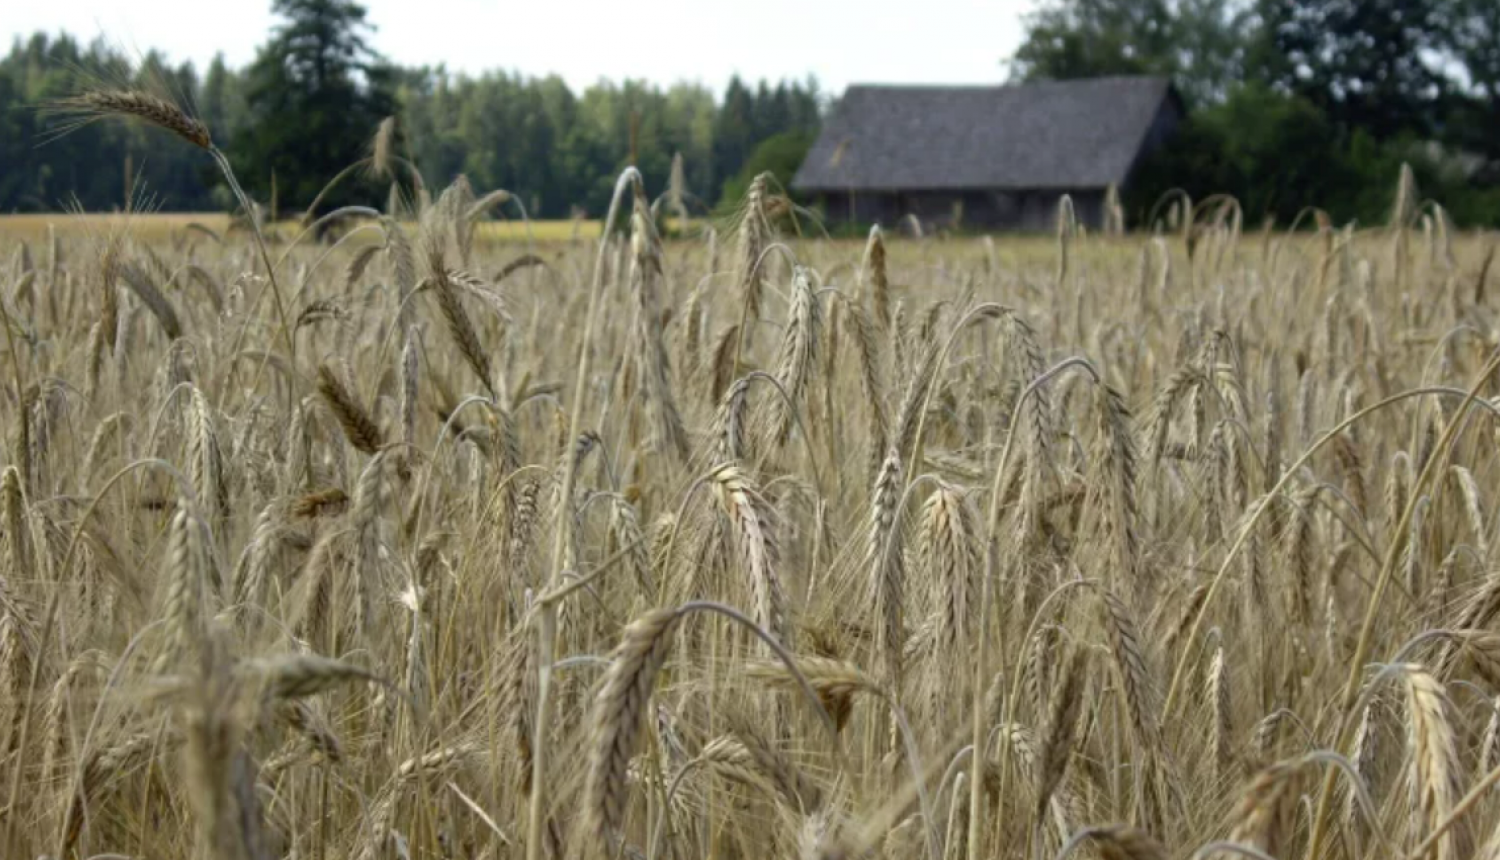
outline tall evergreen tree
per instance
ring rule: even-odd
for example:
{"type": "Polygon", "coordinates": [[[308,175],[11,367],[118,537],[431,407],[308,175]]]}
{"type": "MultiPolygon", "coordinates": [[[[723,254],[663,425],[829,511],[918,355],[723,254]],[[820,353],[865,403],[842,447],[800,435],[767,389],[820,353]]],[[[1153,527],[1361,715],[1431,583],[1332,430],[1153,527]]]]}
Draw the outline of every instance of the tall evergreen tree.
{"type": "Polygon", "coordinates": [[[216,139],[233,140],[243,122],[244,105],[237,76],[227,65],[221,52],[215,56],[204,75],[197,105],[199,117],[209,128],[216,139]]]}
{"type": "MultiPolygon", "coordinates": [[[[328,180],[359,158],[380,121],[395,110],[393,69],[367,44],[366,9],[353,0],[273,0],[273,12],[284,18],[249,70],[247,98],[250,122],[234,143],[236,163],[246,184],[264,196],[268,191],[274,174],[281,202],[297,207],[309,204],[328,180]]],[[[347,201],[354,192],[351,185],[329,202],[347,201]]]]}

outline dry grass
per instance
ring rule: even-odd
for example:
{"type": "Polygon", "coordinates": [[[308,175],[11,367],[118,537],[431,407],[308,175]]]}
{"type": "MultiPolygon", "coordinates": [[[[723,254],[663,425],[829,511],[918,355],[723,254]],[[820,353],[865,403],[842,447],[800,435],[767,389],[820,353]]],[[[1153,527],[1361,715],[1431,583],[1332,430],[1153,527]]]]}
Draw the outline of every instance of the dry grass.
{"type": "Polygon", "coordinates": [[[1154,237],[1090,235],[1064,217],[1057,237],[824,240],[787,231],[774,183],[758,182],[740,215],[698,240],[660,238],[642,185],[621,182],[627,231],[599,245],[598,223],[545,225],[476,221],[506,196],[455,185],[413,219],[373,221],[342,243],[319,245],[288,223],[267,229],[277,291],[249,234],[202,216],[0,218],[0,430],[0,856],[199,858],[820,857],[1043,858],[1074,850],[1137,860],[1262,851],[1279,858],[1464,858],[1500,828],[1500,809],[1479,785],[1500,758],[1496,418],[1500,314],[1485,283],[1497,236],[1454,235],[1451,256],[1414,201],[1403,229],[1244,236],[1207,212],[1194,230],[1154,237]]]}

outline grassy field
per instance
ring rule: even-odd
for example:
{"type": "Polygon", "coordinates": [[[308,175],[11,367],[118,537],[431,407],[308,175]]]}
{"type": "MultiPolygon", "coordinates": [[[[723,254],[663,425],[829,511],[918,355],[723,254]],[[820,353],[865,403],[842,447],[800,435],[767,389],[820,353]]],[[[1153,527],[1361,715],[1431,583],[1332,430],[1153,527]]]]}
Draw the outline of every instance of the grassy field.
{"type": "Polygon", "coordinates": [[[263,253],[252,234],[187,215],[116,221],[13,218],[0,225],[4,466],[0,471],[0,856],[200,858],[1063,858],[1077,851],[1130,860],[1212,857],[1452,859],[1494,855],[1500,811],[1489,788],[1500,776],[1499,386],[1495,235],[1459,234],[1404,182],[1388,228],[1242,234],[1230,209],[1156,235],[1088,236],[1062,213],[1056,237],[817,240],[790,233],[762,180],[735,217],[694,241],[659,241],[641,182],[619,184],[629,232],[524,245],[468,218],[473,192],[455,183],[415,220],[372,222],[336,245],[293,240],[285,225],[263,253]]]}

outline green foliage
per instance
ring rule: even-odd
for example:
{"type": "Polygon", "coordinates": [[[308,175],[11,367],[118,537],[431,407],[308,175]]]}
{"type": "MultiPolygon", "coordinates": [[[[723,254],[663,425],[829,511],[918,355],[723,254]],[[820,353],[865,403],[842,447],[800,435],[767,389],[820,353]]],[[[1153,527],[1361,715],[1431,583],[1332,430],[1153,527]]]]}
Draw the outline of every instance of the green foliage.
{"type": "Polygon", "coordinates": [[[1492,162],[1491,181],[1500,184],[1500,4],[1490,0],[1453,0],[1458,6],[1452,38],[1452,52],[1465,69],[1472,91],[1472,97],[1460,100],[1454,107],[1455,117],[1450,127],[1456,144],[1485,156],[1492,162]]]}
{"type": "MultiPolygon", "coordinates": [[[[395,111],[393,71],[367,44],[363,34],[369,29],[364,8],[351,0],[274,0],[273,10],[286,21],[276,28],[247,74],[245,95],[251,120],[235,137],[230,153],[244,184],[262,197],[269,194],[273,175],[282,203],[306,207],[334,175],[363,156],[367,144],[381,120],[395,111]]],[[[333,204],[350,202],[358,192],[346,185],[328,201],[333,204]]],[[[380,189],[366,188],[361,202],[380,201],[380,189]]]]}
{"type": "Polygon", "coordinates": [[[1463,223],[1500,224],[1500,12],[1492,0],[1046,0],[1028,19],[1028,35],[1012,61],[1012,70],[1023,79],[1150,73],[1171,75],[1193,110],[1168,146],[1138,165],[1125,192],[1128,212],[1139,220],[1166,191],[1181,187],[1198,200],[1214,192],[1235,195],[1251,220],[1271,215],[1285,224],[1312,201],[1341,221],[1382,222],[1387,216],[1400,164],[1411,163],[1425,195],[1444,204],[1463,223]]]}
{"type": "Polygon", "coordinates": [[[1455,6],[1452,17],[1451,46],[1459,62],[1463,64],[1470,82],[1479,96],[1490,99],[1500,99],[1500,5],[1490,0],[1450,0],[1455,6]]]}
{"type": "Polygon", "coordinates": [[[759,142],[788,129],[813,134],[821,119],[820,97],[815,82],[748,85],[732,79],[721,103],[701,84],[681,83],[665,89],[641,81],[601,82],[575,95],[559,77],[533,78],[498,71],[477,76],[454,75],[441,68],[403,71],[397,92],[412,157],[433,187],[443,185],[462,172],[478,190],[504,188],[518,195],[533,217],[566,218],[575,206],[598,216],[607,208],[615,176],[633,158],[656,193],[665,184],[675,153],[683,156],[688,209],[698,215],[707,211],[725,178],[735,175],[759,142]]]}
{"type": "Polygon", "coordinates": [[[1113,75],[1171,75],[1191,103],[1209,102],[1222,96],[1242,75],[1246,45],[1242,35],[1249,18],[1249,8],[1233,0],[1049,0],[1027,17],[1027,37],[1010,61],[1012,74],[1020,80],[1071,79],[1113,75]]]}
{"type": "Polygon", "coordinates": [[[1166,0],[1062,0],[1042,7],[1028,19],[1028,38],[1016,53],[1012,64],[1023,77],[1064,79],[1116,74],[1168,73],[1172,71],[1170,34],[1163,25],[1170,21],[1166,0]]]}
{"type": "MultiPolygon", "coordinates": [[[[136,87],[192,98],[200,89],[193,66],[170,67],[160,55],[149,52],[133,69],[122,54],[97,41],[85,47],[66,35],[54,38],[39,34],[24,42],[18,40],[0,61],[0,212],[55,211],[76,203],[92,210],[124,209],[128,187],[147,198],[143,203],[181,211],[211,207],[212,168],[201,152],[185,146],[162,146],[164,132],[141,124],[96,122],[58,136],[56,122],[43,110],[49,102],[77,93],[81,83],[78,70],[85,69],[110,84],[136,87]]],[[[220,138],[220,128],[211,126],[215,138],[220,138]]]]}
{"type": "Polygon", "coordinates": [[[1306,97],[1338,124],[1365,129],[1381,140],[1407,133],[1429,134],[1439,127],[1444,96],[1456,82],[1434,57],[1449,48],[1453,34],[1452,0],[1360,0],[1356,3],[1345,0],[1262,0],[1255,56],[1262,78],[1280,89],[1306,97]]]}
{"type": "Polygon", "coordinates": [[[813,144],[815,135],[809,131],[792,131],[771,136],[757,145],[736,175],[725,182],[720,198],[720,211],[736,206],[743,200],[754,177],[764,172],[770,172],[782,186],[787,186],[813,144]]]}
{"type": "MultiPolygon", "coordinates": [[[[533,217],[566,218],[576,206],[597,215],[606,208],[615,176],[633,157],[655,189],[665,183],[675,153],[683,155],[686,205],[694,215],[708,212],[723,185],[765,139],[790,130],[810,137],[820,125],[823,99],[814,81],[753,85],[734,79],[721,102],[702,85],[682,83],[664,89],[641,81],[603,82],[575,93],[558,77],[533,78],[503,71],[468,77],[430,68],[396,68],[384,64],[364,47],[361,10],[342,0],[283,0],[289,22],[274,32],[254,66],[238,72],[216,58],[200,80],[190,65],[167,71],[161,58],[148,55],[162,90],[194,108],[232,159],[254,198],[269,201],[273,169],[281,208],[287,212],[304,205],[337,173],[363,156],[378,124],[387,114],[399,116],[397,152],[416,163],[430,187],[441,187],[463,173],[480,192],[502,187],[516,194],[533,217]]],[[[73,40],[37,36],[0,61],[0,211],[58,210],[74,197],[88,210],[122,206],[126,157],[164,208],[182,211],[229,207],[227,192],[200,154],[188,148],[154,146],[160,133],[137,124],[97,122],[59,140],[38,146],[49,125],[36,105],[78,91],[72,69],[91,69],[129,86],[147,73],[129,74],[127,58],[98,44],[82,50],[73,40]]],[[[386,189],[356,175],[319,208],[357,201],[384,205],[386,189]]]]}
{"type": "Polygon", "coordinates": [[[1307,100],[1284,95],[1253,85],[1234,92],[1224,103],[1205,108],[1190,116],[1166,147],[1153,154],[1139,167],[1126,196],[1127,210],[1138,218],[1147,214],[1156,199],[1172,187],[1182,187],[1196,200],[1213,193],[1229,193],[1239,199],[1248,218],[1272,214],[1285,224],[1310,200],[1324,201],[1337,198],[1339,188],[1347,182],[1346,169],[1337,157],[1338,135],[1324,116],[1307,100]]]}
{"type": "MultiPolygon", "coordinates": [[[[658,192],[681,153],[688,210],[701,215],[723,200],[737,201],[751,177],[766,169],[788,183],[820,123],[824,100],[815,81],[752,84],[735,78],[720,98],[699,84],[659,87],[639,81],[604,82],[575,93],[561,79],[498,72],[469,77],[431,68],[401,69],[386,63],[367,46],[365,11],[353,0],[274,0],[282,19],[251,68],[236,71],[217,58],[200,77],[191,65],[174,67],[153,52],[136,64],[99,42],[85,47],[67,37],[17,40],[0,66],[0,211],[120,208],[128,188],[145,189],[163,209],[225,208],[228,194],[199,151],[160,144],[160,132],[139,124],[97,122],[52,141],[38,105],[77,92],[82,68],[113,85],[142,86],[176,97],[199,112],[255,197],[269,199],[273,174],[283,210],[305,206],[329,178],[362,157],[378,123],[388,114],[400,117],[399,153],[415,162],[432,188],[464,173],[478,190],[512,190],[534,218],[603,212],[619,169],[634,160],[658,192]]],[[[1172,75],[1190,107],[1190,116],[1168,146],[1138,166],[1126,191],[1127,212],[1138,220],[1164,190],[1181,186],[1194,196],[1233,193],[1252,220],[1271,214],[1285,224],[1312,200],[1340,220],[1383,221],[1400,163],[1411,162],[1425,195],[1444,204],[1461,223],[1500,224],[1500,3],[1484,0],[1045,0],[1027,19],[1028,35],[1010,63],[1019,80],[1147,73],[1172,75]]],[[[386,189],[357,177],[325,203],[384,203],[386,189]]]]}
{"type": "Polygon", "coordinates": [[[1280,224],[1289,224],[1309,201],[1316,201],[1336,222],[1383,223],[1388,217],[1401,164],[1411,164],[1423,195],[1444,204],[1464,224],[1495,224],[1500,212],[1495,206],[1496,190],[1473,185],[1453,158],[1410,137],[1381,142],[1364,129],[1341,129],[1307,99],[1252,85],[1234,91],[1226,101],[1193,114],[1164,148],[1151,155],[1138,167],[1126,197],[1127,212],[1139,224],[1157,201],[1172,188],[1181,188],[1196,200],[1220,192],[1239,199],[1249,224],[1271,216],[1280,224]]]}

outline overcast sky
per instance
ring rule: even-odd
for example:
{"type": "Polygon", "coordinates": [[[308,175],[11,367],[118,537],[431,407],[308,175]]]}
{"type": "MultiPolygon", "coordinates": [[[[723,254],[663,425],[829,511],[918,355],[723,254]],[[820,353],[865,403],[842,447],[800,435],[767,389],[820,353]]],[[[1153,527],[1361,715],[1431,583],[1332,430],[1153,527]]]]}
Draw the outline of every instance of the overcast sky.
{"type": "MultiPolygon", "coordinates": [[[[826,92],[839,93],[850,82],[939,83],[1000,83],[1005,77],[1002,60],[1015,50],[1020,37],[1020,16],[1035,0],[735,0],[388,0],[364,0],[376,28],[372,43],[386,56],[404,65],[444,64],[467,73],[501,68],[531,75],[560,74],[576,89],[601,79],[644,78],[662,84],[695,80],[720,90],[734,72],[750,80],[817,77],[826,92]]],[[[160,48],[174,61],[192,59],[202,70],[219,50],[234,67],[247,64],[273,24],[269,0],[209,0],[191,5],[184,0],[1,0],[0,29],[7,43],[38,31],[66,31],[86,41],[101,35],[132,54],[160,48]]]]}

